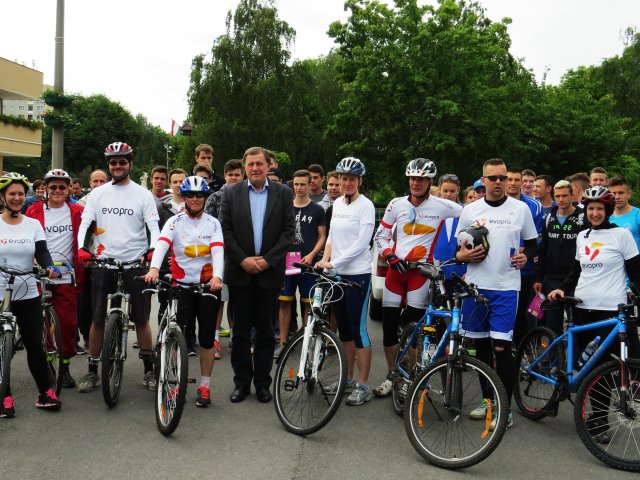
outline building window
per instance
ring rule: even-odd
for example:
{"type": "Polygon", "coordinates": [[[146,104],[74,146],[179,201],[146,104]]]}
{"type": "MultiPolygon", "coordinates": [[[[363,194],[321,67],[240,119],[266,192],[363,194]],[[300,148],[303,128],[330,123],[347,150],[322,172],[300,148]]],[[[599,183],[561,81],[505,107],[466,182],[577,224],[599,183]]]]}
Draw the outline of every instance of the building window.
{"type": "Polygon", "coordinates": [[[22,105],[21,105],[17,108],[19,108],[19,111],[23,111],[24,110],[24,106],[22,105]]]}

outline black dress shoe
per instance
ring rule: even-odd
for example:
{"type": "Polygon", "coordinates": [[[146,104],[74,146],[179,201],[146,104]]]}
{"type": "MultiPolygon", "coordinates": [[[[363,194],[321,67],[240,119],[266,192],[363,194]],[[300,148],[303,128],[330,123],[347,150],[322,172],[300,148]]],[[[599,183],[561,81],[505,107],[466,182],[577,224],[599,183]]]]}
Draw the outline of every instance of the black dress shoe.
{"type": "Polygon", "coordinates": [[[272,395],[269,390],[268,387],[260,387],[256,388],[256,396],[258,400],[259,401],[263,403],[267,403],[271,401],[272,399],[272,395]]]}
{"type": "Polygon", "coordinates": [[[250,388],[240,387],[236,387],[230,396],[230,401],[233,403],[238,403],[242,401],[248,396],[250,392],[250,388]]]}

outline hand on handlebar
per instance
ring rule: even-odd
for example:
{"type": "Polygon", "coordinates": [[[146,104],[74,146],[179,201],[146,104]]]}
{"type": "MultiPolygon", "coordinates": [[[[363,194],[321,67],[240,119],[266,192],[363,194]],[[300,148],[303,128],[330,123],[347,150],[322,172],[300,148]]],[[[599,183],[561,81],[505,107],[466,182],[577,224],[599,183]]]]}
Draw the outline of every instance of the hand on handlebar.
{"type": "Polygon", "coordinates": [[[48,276],[51,278],[58,278],[62,276],[62,272],[61,271],[58,267],[54,266],[51,266],[47,267],[48,276]]]}
{"type": "Polygon", "coordinates": [[[560,298],[564,298],[565,294],[563,290],[557,289],[556,289],[552,291],[547,295],[547,299],[552,300],[550,301],[556,300],[560,298]]]}
{"type": "Polygon", "coordinates": [[[332,264],[330,262],[323,260],[317,262],[314,266],[315,269],[325,269],[332,270],[333,268],[332,264]]]}
{"type": "Polygon", "coordinates": [[[210,290],[213,291],[218,291],[222,289],[222,280],[218,277],[212,277],[209,283],[210,290]]]}
{"type": "Polygon", "coordinates": [[[406,262],[405,262],[393,253],[388,253],[385,257],[388,263],[389,267],[401,273],[405,273],[408,269],[406,262]]]}
{"type": "Polygon", "coordinates": [[[145,283],[150,284],[156,284],[158,283],[159,273],[159,269],[155,268],[150,268],[149,272],[144,276],[144,279],[145,283]]]}
{"type": "Polygon", "coordinates": [[[83,248],[78,249],[77,257],[78,261],[84,263],[92,260],[93,258],[93,254],[87,250],[83,248]]]}

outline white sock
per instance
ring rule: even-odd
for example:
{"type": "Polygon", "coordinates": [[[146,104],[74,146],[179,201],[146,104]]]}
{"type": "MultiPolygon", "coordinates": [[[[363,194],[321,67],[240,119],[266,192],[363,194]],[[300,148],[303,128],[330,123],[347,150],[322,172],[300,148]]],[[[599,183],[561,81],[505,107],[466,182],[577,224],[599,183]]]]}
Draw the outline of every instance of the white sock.
{"type": "Polygon", "coordinates": [[[210,384],[210,381],[211,377],[209,377],[201,376],[201,380],[200,385],[202,387],[209,388],[210,384]]]}
{"type": "Polygon", "coordinates": [[[216,329],[215,334],[215,340],[218,341],[219,341],[219,329],[216,329]]]}

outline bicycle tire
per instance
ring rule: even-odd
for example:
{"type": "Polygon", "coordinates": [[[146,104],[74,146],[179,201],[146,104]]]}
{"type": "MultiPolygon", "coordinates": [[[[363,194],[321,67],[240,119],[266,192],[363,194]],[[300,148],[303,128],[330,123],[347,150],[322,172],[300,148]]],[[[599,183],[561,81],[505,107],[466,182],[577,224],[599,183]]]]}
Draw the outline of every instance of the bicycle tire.
{"type": "MultiPolygon", "coordinates": [[[[514,398],[519,409],[524,416],[532,420],[538,420],[548,415],[545,410],[550,404],[551,397],[555,389],[554,385],[539,379],[529,374],[527,370],[532,362],[541,355],[544,351],[557,337],[556,333],[547,327],[539,326],[528,332],[521,342],[516,352],[515,361],[514,398]]],[[[556,351],[551,353],[536,366],[536,372],[548,377],[552,376],[552,368],[566,369],[566,361],[565,344],[561,342],[555,347],[556,351]]]]}
{"type": "Polygon", "coordinates": [[[277,416],[288,431],[298,435],[307,435],[316,432],[325,426],[336,413],[342,401],[346,384],[347,370],[346,355],[343,347],[336,334],[324,327],[319,327],[311,336],[309,343],[309,358],[304,379],[297,379],[304,337],[304,330],[296,334],[287,344],[278,361],[275,374],[274,402],[277,416]],[[321,341],[320,356],[317,379],[310,378],[315,345],[316,341],[321,341]],[[328,394],[323,390],[335,382],[339,385],[335,395],[328,394]]]}
{"type": "Polygon", "coordinates": [[[392,388],[391,392],[392,398],[392,405],[396,414],[402,417],[404,413],[404,406],[405,400],[409,387],[415,376],[414,371],[416,364],[421,357],[423,345],[419,341],[416,345],[411,347],[405,358],[401,358],[402,353],[406,347],[410,339],[417,322],[411,322],[405,329],[401,336],[397,349],[394,364],[396,369],[400,363],[404,370],[410,372],[410,378],[406,379],[404,376],[397,372],[392,375],[392,388]]]}
{"type": "Polygon", "coordinates": [[[484,363],[472,357],[465,356],[458,365],[454,363],[452,375],[448,375],[447,357],[430,364],[416,379],[410,389],[405,406],[404,421],[406,432],[412,445],[420,455],[430,463],[446,469],[462,469],[477,464],[489,456],[498,446],[506,430],[509,410],[506,389],[495,372],[484,363]],[[493,400],[492,415],[484,420],[471,420],[468,415],[484,398],[479,381],[485,381],[493,400]],[[451,385],[455,405],[451,408],[445,406],[445,388],[449,378],[454,379],[451,385]],[[495,429],[489,430],[489,423],[493,418],[497,418],[495,429]],[[424,414],[427,409],[434,414],[427,417],[424,414]]]}
{"type": "Polygon", "coordinates": [[[155,407],[156,421],[158,429],[163,435],[168,436],[172,434],[179,424],[186,400],[186,395],[188,380],[188,356],[186,339],[180,330],[174,329],[168,332],[164,346],[165,350],[165,364],[160,364],[161,360],[160,351],[156,359],[158,366],[156,373],[157,385],[155,407]],[[162,380],[161,372],[165,372],[162,380]]]}
{"type": "Polygon", "coordinates": [[[51,387],[55,391],[56,395],[60,395],[62,388],[62,379],[64,362],[62,332],[57,314],[53,308],[48,306],[43,309],[43,328],[42,343],[47,363],[47,370],[51,387]]]}
{"type": "Polygon", "coordinates": [[[14,334],[10,331],[0,331],[0,399],[4,399],[9,382],[11,361],[14,353],[14,334]]]}
{"type": "Polygon", "coordinates": [[[122,386],[123,373],[122,344],[123,327],[124,328],[122,315],[118,312],[113,312],[108,315],[106,321],[104,338],[101,358],[102,372],[102,392],[105,403],[111,408],[117,404],[122,386]]]}
{"type": "Polygon", "coordinates": [[[629,382],[629,390],[624,393],[620,391],[620,360],[613,360],[597,367],[588,374],[578,389],[574,409],[574,419],[579,437],[590,452],[597,458],[609,466],[626,471],[640,471],[640,446],[637,440],[640,436],[640,360],[628,358],[626,371],[629,382]],[[627,416],[622,412],[620,401],[622,394],[626,395],[630,411],[627,416]],[[609,443],[599,443],[598,439],[604,434],[609,435],[609,443]],[[602,396],[608,396],[608,405],[603,403],[602,396]],[[602,421],[592,417],[596,412],[602,421]],[[597,396],[602,399],[593,399],[597,396]]]}

